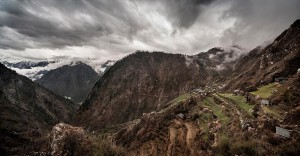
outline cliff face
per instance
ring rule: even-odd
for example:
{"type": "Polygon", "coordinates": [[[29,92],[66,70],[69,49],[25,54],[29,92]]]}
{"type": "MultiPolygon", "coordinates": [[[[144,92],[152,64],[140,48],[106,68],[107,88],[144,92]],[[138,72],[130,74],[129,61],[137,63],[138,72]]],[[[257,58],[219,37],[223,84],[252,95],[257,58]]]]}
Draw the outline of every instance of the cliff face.
{"type": "Polygon", "coordinates": [[[18,150],[23,146],[30,142],[30,138],[34,136],[38,136],[42,131],[46,131],[59,121],[64,121],[68,122],[75,112],[77,106],[73,103],[52,93],[52,92],[42,87],[23,76],[18,75],[17,73],[5,67],[4,65],[0,64],[0,126],[1,134],[0,132],[1,144],[1,152],[14,152],[18,150]]]}
{"type": "Polygon", "coordinates": [[[158,110],[164,107],[171,99],[192,89],[203,85],[202,82],[209,76],[194,60],[183,55],[178,55],[156,52],[152,53],[144,52],[137,52],[115,63],[101,78],[95,86],[91,93],[81,107],[75,119],[76,123],[82,125],[93,128],[105,126],[110,126],[114,124],[122,123],[128,121],[138,118],[144,113],[158,110]]]}

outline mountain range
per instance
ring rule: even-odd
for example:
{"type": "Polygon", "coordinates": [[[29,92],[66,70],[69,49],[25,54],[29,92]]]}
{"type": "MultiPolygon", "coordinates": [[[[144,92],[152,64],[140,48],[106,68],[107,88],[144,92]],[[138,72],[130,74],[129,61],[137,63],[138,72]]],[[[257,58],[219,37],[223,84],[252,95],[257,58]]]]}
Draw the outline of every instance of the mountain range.
{"type": "MultiPolygon", "coordinates": [[[[106,70],[101,77],[96,74],[91,67],[81,62],[76,62],[50,71],[43,75],[37,82],[59,92],[60,96],[2,65],[0,67],[1,141],[1,153],[9,155],[17,154],[32,155],[167,155],[294,155],[300,154],[300,49],[300,20],[297,20],[271,43],[266,46],[259,46],[249,52],[236,45],[226,48],[216,47],[205,52],[194,55],[172,54],[161,52],[138,51],[123,58],[106,70]],[[86,98],[76,111],[77,105],[61,96],[65,96],[69,99],[71,91],[85,86],[90,86],[91,92],[84,91],[86,98]]],[[[71,96],[77,102],[81,101],[84,97],[71,96]]],[[[105,68],[113,62],[107,62],[102,68],[105,68]]]]}
{"type": "Polygon", "coordinates": [[[76,103],[81,104],[92,89],[94,85],[107,69],[108,69],[116,62],[109,60],[103,63],[99,63],[97,60],[72,58],[68,60],[55,59],[43,60],[38,60],[19,58],[13,58],[5,56],[0,56],[0,60],[5,66],[18,72],[19,74],[24,75],[33,80],[37,82],[48,89],[59,95],[76,103]]]}
{"type": "Polygon", "coordinates": [[[269,45],[264,47],[260,46],[247,53],[243,52],[237,45],[228,49],[220,48],[214,48],[205,53],[191,56],[176,54],[169,54],[161,52],[146,52],[140,51],[126,57],[119,61],[102,76],[78,111],[73,124],[103,133],[115,133],[115,143],[125,148],[130,155],[235,155],[268,155],[268,153],[284,155],[297,155],[299,147],[295,145],[300,142],[299,127],[300,87],[299,83],[300,65],[300,20],[297,20],[269,45]],[[279,137],[275,127],[285,128],[291,132],[294,139],[286,139],[279,137]],[[272,106],[264,106],[262,100],[272,104],[272,106]]]}
{"type": "Polygon", "coordinates": [[[106,61],[104,62],[100,60],[96,59],[86,58],[73,58],[65,57],[67,58],[61,57],[55,57],[47,59],[37,59],[18,57],[13,57],[2,54],[0,54],[0,62],[10,69],[14,70],[18,73],[27,77],[33,80],[36,80],[40,78],[45,74],[51,70],[56,69],[63,66],[68,65],[76,64],[78,62],[82,62],[92,67],[94,71],[100,75],[102,75],[106,70],[108,68],[113,65],[115,61],[111,60],[106,61]]]}

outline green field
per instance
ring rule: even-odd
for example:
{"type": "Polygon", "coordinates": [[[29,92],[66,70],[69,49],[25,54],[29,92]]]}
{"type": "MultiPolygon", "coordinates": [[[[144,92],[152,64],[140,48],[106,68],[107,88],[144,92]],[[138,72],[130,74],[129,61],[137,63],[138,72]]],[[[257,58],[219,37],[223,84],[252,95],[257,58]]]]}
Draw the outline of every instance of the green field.
{"type": "Polygon", "coordinates": [[[260,96],[261,98],[265,98],[265,99],[270,97],[273,93],[276,89],[277,91],[277,84],[273,83],[270,83],[270,84],[263,86],[257,89],[259,90],[252,92],[249,93],[260,96]]]}
{"type": "Polygon", "coordinates": [[[223,109],[220,105],[216,104],[213,98],[212,97],[208,97],[201,102],[201,103],[205,105],[206,106],[211,109],[218,118],[221,121],[225,124],[227,124],[229,120],[229,118],[224,114],[223,109]]]}
{"type": "Polygon", "coordinates": [[[253,105],[249,105],[251,104],[247,103],[245,97],[241,96],[236,96],[232,94],[219,94],[222,96],[232,100],[241,108],[246,111],[249,112],[249,110],[253,108],[255,106],[253,105]]]}
{"type": "Polygon", "coordinates": [[[262,108],[264,111],[265,112],[273,116],[274,117],[279,118],[277,119],[282,119],[283,118],[282,115],[279,114],[283,112],[276,106],[269,107],[267,106],[263,106],[262,108]]]}

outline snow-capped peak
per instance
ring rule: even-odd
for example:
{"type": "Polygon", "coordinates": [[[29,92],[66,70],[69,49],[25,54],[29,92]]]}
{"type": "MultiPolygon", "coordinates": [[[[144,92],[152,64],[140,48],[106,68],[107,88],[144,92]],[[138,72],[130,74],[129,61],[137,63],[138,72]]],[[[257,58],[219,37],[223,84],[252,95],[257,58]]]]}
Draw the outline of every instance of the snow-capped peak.
{"type": "Polygon", "coordinates": [[[41,78],[44,74],[53,69],[54,69],[67,65],[73,66],[82,63],[84,63],[90,66],[100,75],[109,67],[113,65],[116,62],[110,60],[105,62],[96,59],[82,58],[55,58],[39,60],[33,59],[24,58],[16,57],[12,57],[4,55],[0,55],[0,62],[9,68],[16,71],[16,72],[29,78],[33,80],[35,80],[41,78]]]}

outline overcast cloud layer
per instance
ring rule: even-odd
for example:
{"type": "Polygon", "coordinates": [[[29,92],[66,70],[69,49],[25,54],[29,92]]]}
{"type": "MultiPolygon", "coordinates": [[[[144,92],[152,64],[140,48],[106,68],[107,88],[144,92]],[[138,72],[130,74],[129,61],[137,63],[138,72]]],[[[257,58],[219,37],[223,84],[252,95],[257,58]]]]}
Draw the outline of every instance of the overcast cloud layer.
{"type": "Polygon", "coordinates": [[[228,46],[237,44],[248,49],[251,49],[264,42],[273,39],[292,24],[297,18],[300,18],[300,0],[0,0],[0,53],[7,55],[18,56],[32,58],[49,58],[55,56],[62,56],[117,59],[137,50],[158,50],[177,53],[195,54],[216,46],[228,46]]]}

